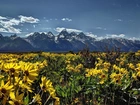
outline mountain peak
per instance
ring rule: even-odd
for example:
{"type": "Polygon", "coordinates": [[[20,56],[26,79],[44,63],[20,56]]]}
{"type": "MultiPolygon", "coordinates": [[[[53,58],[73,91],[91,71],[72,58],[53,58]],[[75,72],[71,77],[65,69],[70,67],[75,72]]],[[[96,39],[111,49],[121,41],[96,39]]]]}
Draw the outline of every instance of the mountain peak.
{"type": "Polygon", "coordinates": [[[54,37],[54,34],[50,31],[47,33],[48,37],[54,37]]]}
{"type": "Polygon", "coordinates": [[[67,29],[66,28],[61,31],[62,32],[67,32],[67,29]]]}
{"type": "Polygon", "coordinates": [[[50,30],[47,34],[53,34],[50,30]]]}
{"type": "Polygon", "coordinates": [[[101,51],[105,50],[103,49],[102,48],[107,45],[109,48],[116,47],[121,48],[121,51],[136,51],[140,49],[140,41],[134,41],[122,38],[121,39],[115,38],[108,39],[94,40],[95,39],[86,35],[82,32],[78,34],[74,32],[68,33],[67,30],[62,30],[59,34],[58,36],[53,35],[53,33],[51,32],[46,33],[46,32],[41,33],[39,32],[32,33],[31,35],[26,37],[27,38],[16,37],[16,35],[10,36],[5,36],[3,37],[0,33],[0,45],[4,47],[0,47],[0,51],[24,51],[22,50],[27,51],[31,50],[36,51],[40,50],[43,51],[69,51],[67,50],[76,51],[82,49],[87,45],[91,51],[101,51]],[[101,48],[98,46],[102,46],[101,48]],[[29,46],[27,47],[25,47],[25,46],[29,46]],[[8,49],[10,50],[7,50],[8,49]]]}
{"type": "Polygon", "coordinates": [[[34,35],[41,34],[38,32],[34,32],[34,35]]]}
{"type": "Polygon", "coordinates": [[[80,32],[79,35],[82,36],[87,36],[82,32],[80,32]]]}
{"type": "Polygon", "coordinates": [[[89,36],[87,36],[82,32],[78,34],[77,37],[81,39],[85,39],[89,36]]]}
{"type": "Polygon", "coordinates": [[[28,37],[35,37],[39,35],[41,33],[37,32],[32,33],[28,34],[28,37]]]}
{"type": "Polygon", "coordinates": [[[9,36],[11,37],[17,37],[17,35],[15,34],[13,35],[9,36]]]}
{"type": "Polygon", "coordinates": [[[69,34],[66,29],[64,29],[58,34],[60,35],[64,35],[65,36],[69,35],[69,34]]]}
{"type": "Polygon", "coordinates": [[[76,32],[72,32],[69,34],[73,35],[77,35],[76,32]]]}

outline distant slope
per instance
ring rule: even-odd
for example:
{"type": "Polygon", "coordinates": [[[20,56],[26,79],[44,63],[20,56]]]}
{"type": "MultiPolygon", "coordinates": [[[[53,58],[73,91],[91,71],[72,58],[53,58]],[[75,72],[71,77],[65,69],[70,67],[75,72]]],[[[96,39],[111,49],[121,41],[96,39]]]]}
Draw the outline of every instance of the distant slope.
{"type": "Polygon", "coordinates": [[[116,47],[121,49],[121,51],[135,51],[140,50],[140,40],[131,40],[120,38],[109,38],[100,40],[96,40],[96,39],[89,36],[87,36],[83,33],[82,32],[78,34],[74,32],[70,33],[69,34],[66,30],[62,30],[57,36],[52,33],[53,32],[43,33],[36,32],[32,34],[31,34],[25,38],[18,37],[15,35],[9,37],[5,36],[4,38],[4,36],[0,34],[0,52],[8,51],[9,52],[17,52],[36,51],[77,51],[81,50],[86,47],[87,47],[92,51],[104,51],[106,46],[110,49],[116,47]]]}

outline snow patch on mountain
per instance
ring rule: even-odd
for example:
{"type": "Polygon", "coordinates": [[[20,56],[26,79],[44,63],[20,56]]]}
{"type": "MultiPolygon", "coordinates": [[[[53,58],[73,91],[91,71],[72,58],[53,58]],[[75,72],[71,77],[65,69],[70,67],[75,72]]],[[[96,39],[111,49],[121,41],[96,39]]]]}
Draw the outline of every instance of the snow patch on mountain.
{"type": "Polygon", "coordinates": [[[62,38],[66,37],[62,34],[58,36],[60,37],[58,38],[62,38]]]}
{"type": "Polygon", "coordinates": [[[57,42],[58,44],[58,36],[55,36],[54,40],[56,44],[57,42]]]}

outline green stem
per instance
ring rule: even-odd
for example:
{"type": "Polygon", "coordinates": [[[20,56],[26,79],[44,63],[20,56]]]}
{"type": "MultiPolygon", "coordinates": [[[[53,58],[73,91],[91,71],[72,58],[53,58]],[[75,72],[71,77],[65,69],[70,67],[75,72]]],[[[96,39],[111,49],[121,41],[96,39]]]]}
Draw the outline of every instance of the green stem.
{"type": "Polygon", "coordinates": [[[42,98],[44,92],[42,90],[41,97],[42,98]]]}
{"type": "Polygon", "coordinates": [[[49,96],[44,104],[45,105],[46,105],[48,101],[51,97],[51,95],[49,95],[49,96]]]}

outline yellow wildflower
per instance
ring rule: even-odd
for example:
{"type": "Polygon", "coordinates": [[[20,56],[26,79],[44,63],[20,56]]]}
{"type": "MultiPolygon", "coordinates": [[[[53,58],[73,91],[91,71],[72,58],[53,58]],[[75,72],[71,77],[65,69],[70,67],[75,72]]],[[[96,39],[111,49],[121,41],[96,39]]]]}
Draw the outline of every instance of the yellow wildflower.
{"type": "Polygon", "coordinates": [[[122,74],[120,74],[112,73],[110,76],[111,79],[113,83],[117,84],[121,84],[121,78],[123,77],[122,74]]]}
{"type": "Polygon", "coordinates": [[[21,69],[23,72],[24,77],[24,81],[28,80],[26,79],[28,78],[33,81],[35,80],[38,75],[38,70],[36,69],[35,68],[33,64],[29,63],[21,62],[21,69]]]}
{"type": "Polygon", "coordinates": [[[110,63],[106,62],[103,63],[104,68],[109,69],[109,67],[112,65],[110,63]]]}
{"type": "Polygon", "coordinates": [[[32,89],[30,84],[25,83],[21,80],[19,83],[19,87],[23,90],[22,91],[28,90],[26,91],[32,92],[32,89]]]}
{"type": "Polygon", "coordinates": [[[55,101],[54,105],[60,105],[60,99],[58,97],[54,97],[55,101]]]}
{"type": "Polygon", "coordinates": [[[3,67],[3,70],[8,73],[9,73],[9,76],[14,77],[14,76],[18,76],[19,75],[20,67],[17,63],[5,63],[3,67]]]}
{"type": "Polygon", "coordinates": [[[43,92],[44,90],[44,92],[48,91],[51,96],[54,97],[56,96],[55,91],[55,89],[54,89],[51,81],[46,79],[46,77],[44,75],[41,79],[42,83],[41,82],[40,86],[43,92]]]}
{"type": "Polygon", "coordinates": [[[9,104],[14,105],[23,105],[23,99],[24,93],[19,94],[17,90],[16,94],[13,92],[10,93],[10,95],[11,101],[10,99],[9,104]]]}
{"type": "Polygon", "coordinates": [[[12,90],[13,86],[12,84],[11,86],[9,80],[5,85],[4,82],[5,81],[1,80],[0,91],[0,97],[4,96],[8,96],[10,91],[12,90]]]}
{"type": "Polygon", "coordinates": [[[4,78],[4,76],[2,75],[0,75],[0,79],[4,78]]]}
{"type": "Polygon", "coordinates": [[[41,99],[42,100],[39,94],[35,94],[35,96],[33,96],[33,101],[30,103],[36,103],[37,104],[42,105],[41,99]]]}
{"type": "Polygon", "coordinates": [[[49,79],[48,81],[44,75],[41,79],[42,83],[40,85],[41,89],[45,92],[50,88],[52,88],[52,83],[49,79]]]}
{"type": "Polygon", "coordinates": [[[128,64],[129,68],[134,70],[135,68],[135,66],[131,63],[128,64]]]}
{"type": "Polygon", "coordinates": [[[134,78],[134,80],[137,80],[137,76],[134,72],[132,75],[132,78],[134,78]]]}
{"type": "Polygon", "coordinates": [[[22,91],[24,92],[26,90],[30,92],[32,92],[31,84],[33,83],[31,80],[27,79],[27,81],[20,80],[20,78],[15,78],[15,82],[14,85],[15,87],[19,87],[21,90],[22,91]]]}

